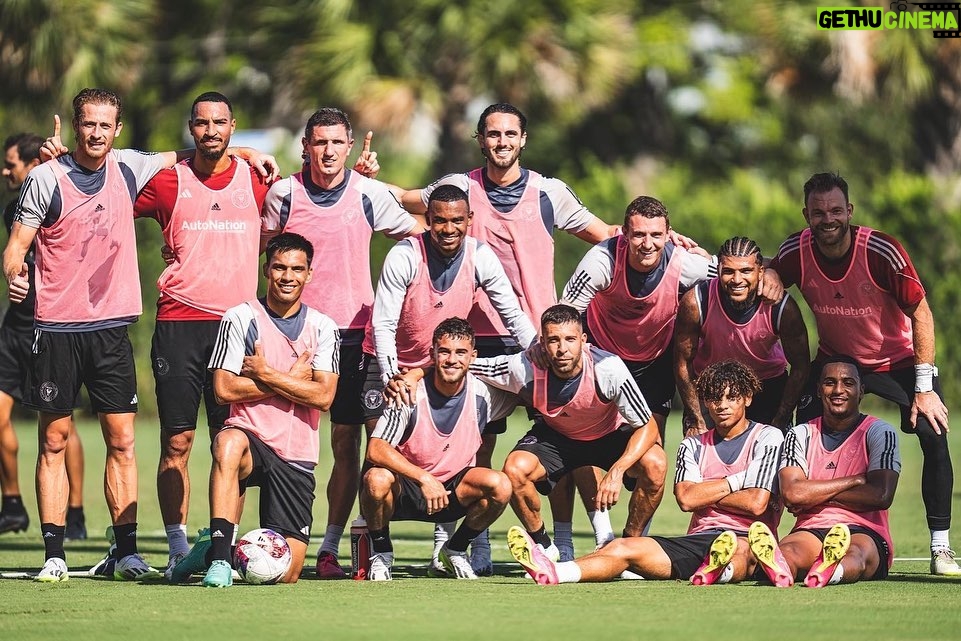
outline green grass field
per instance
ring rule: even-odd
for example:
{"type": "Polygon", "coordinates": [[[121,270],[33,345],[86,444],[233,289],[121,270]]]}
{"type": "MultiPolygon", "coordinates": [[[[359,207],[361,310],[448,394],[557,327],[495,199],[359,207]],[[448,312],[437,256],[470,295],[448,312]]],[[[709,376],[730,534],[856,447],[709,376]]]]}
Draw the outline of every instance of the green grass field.
{"type": "MultiPolygon", "coordinates": [[[[510,559],[505,542],[506,529],[517,522],[508,512],[491,529],[496,576],[472,582],[426,578],[424,565],[431,551],[431,525],[402,523],[392,527],[397,558],[393,583],[383,584],[350,581],[324,582],[307,577],[295,586],[237,586],[228,590],[206,590],[198,586],[140,585],[82,578],[47,586],[24,580],[0,579],[0,640],[68,638],[83,641],[117,633],[144,641],[210,638],[231,639],[453,639],[548,638],[571,639],[846,639],[952,639],[961,623],[961,580],[928,576],[926,560],[900,560],[927,556],[927,533],[919,491],[920,456],[916,438],[902,437],[904,468],[891,519],[898,559],[888,581],[810,591],[800,587],[782,591],[752,583],[696,589],[681,582],[624,582],[538,587],[510,559]]],[[[100,483],[104,450],[97,423],[85,420],[80,427],[88,460],[85,503],[90,540],[66,544],[71,570],[87,569],[105,553],[102,531],[108,524],[100,483]]],[[[33,423],[24,419],[17,424],[21,442],[21,482],[33,523],[27,533],[0,535],[0,571],[38,571],[43,558],[31,478],[37,445],[33,423]]],[[[138,458],[140,462],[140,545],[148,560],[160,568],[166,563],[166,545],[155,494],[155,469],[158,452],[155,423],[146,417],[138,422],[138,458]]],[[[190,530],[205,526],[207,520],[206,485],[209,457],[205,447],[196,447],[191,464],[194,493],[190,530]]],[[[668,494],[654,520],[653,533],[670,535],[683,533],[688,520],[668,494]]],[[[322,535],[326,513],[323,490],[330,463],[325,446],[318,472],[318,500],[315,505],[315,532],[322,535]]],[[[574,516],[578,554],[593,548],[586,517],[579,507],[574,516]]],[[[501,461],[525,426],[517,413],[494,458],[501,461]]],[[[674,419],[668,429],[668,450],[672,457],[680,437],[674,419]]],[[[626,495],[613,514],[616,531],[623,522],[626,495]]],[[[241,531],[258,526],[253,510],[245,516],[241,531]]],[[[350,554],[346,535],[341,548],[342,561],[350,554]]],[[[311,562],[320,542],[315,538],[308,555],[311,562]]],[[[955,528],[955,545],[961,548],[961,530],[955,528]]],[[[961,504],[955,494],[955,514],[961,514],[961,504]]],[[[956,451],[961,437],[951,436],[956,451]]]]}

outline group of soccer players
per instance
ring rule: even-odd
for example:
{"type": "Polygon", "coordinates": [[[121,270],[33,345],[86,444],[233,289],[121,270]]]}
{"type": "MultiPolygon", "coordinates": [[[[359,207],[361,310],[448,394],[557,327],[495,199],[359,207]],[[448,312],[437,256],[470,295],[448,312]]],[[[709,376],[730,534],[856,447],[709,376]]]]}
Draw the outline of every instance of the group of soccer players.
{"type": "MultiPolygon", "coordinates": [[[[509,530],[511,554],[542,584],[624,576],[689,579],[700,585],[742,579],[761,571],[776,585],[811,585],[884,577],[893,555],[886,517],[901,467],[894,428],[858,410],[865,390],[899,404],[902,431],[917,433],[924,455],[922,489],[931,537],[931,573],[961,575],[948,539],[953,474],[946,441],[947,417],[934,360],[934,325],[919,278],[899,242],[880,232],[851,224],[853,207],[841,176],[817,173],[805,184],[803,213],[809,227],[787,239],[769,264],[754,241],[736,235],[714,257],[672,229],[664,203],[645,195],[628,204],[622,225],[608,225],[583,206],[566,184],[520,166],[527,120],[512,104],[492,104],[480,115],[476,135],[486,165],[412,191],[375,180],[379,167],[369,133],[353,169],[346,165],[354,143],[350,121],[340,109],[320,108],[305,123],[302,170],[281,180],[273,157],[228,145],[236,124],[229,98],[212,91],[196,97],[187,123],[195,149],[152,154],[112,148],[122,128],[120,98],[109,90],[85,89],[73,100],[74,151],[63,146],[58,127],[41,147],[49,161],[30,167],[22,147],[8,142],[5,176],[23,175],[3,264],[13,304],[35,296],[33,328],[5,321],[0,332],[0,393],[40,412],[38,500],[46,560],[36,580],[55,583],[69,578],[64,548],[79,479],[69,471],[79,442],[70,417],[83,384],[100,419],[107,448],[105,494],[112,520],[110,553],[91,571],[118,579],[186,581],[199,572],[208,587],[232,584],[230,558],[247,486],[261,486],[260,521],[286,537],[294,560],[284,582],[300,578],[310,538],[321,412],[329,412],[334,463],[327,486],[328,520],[315,566],[318,578],[345,578],[338,556],[344,528],[357,494],[371,533],[370,580],[392,579],[391,520],[412,519],[437,523],[430,573],[470,579],[493,573],[487,529],[510,504],[522,526],[509,530]],[[158,281],[157,321],[151,352],[162,444],[156,484],[170,552],[165,570],[151,568],[137,550],[137,478],[134,442],[137,384],[127,328],[142,313],[133,218],[154,217],[163,229],[167,267],[158,281]],[[685,436],[678,453],[674,493],[682,509],[694,513],[688,537],[646,537],[666,484],[665,425],[676,389],[683,400],[685,436]],[[210,525],[188,546],[189,461],[202,398],[211,438],[210,525]],[[552,233],[557,226],[591,244],[556,305],[552,233]],[[522,403],[534,423],[497,471],[490,455],[511,411],[522,403]],[[571,533],[575,486],[588,510],[598,551],[575,560],[571,533]],[[795,283],[814,313],[820,342],[813,364],[799,307],[782,289],[795,283]],[[399,241],[387,256],[374,294],[369,266],[370,239],[375,230],[399,241]],[[627,523],[616,539],[608,514],[624,487],[631,491],[627,523]],[[799,518],[794,531],[778,544],[777,527],[782,503],[799,518]],[[552,502],[553,538],[540,514],[542,494],[552,502]],[[267,295],[256,297],[261,252],[267,295]],[[361,468],[362,430],[369,438],[361,468]]],[[[28,527],[18,494],[12,428],[0,419],[1,531],[28,527]]]]}

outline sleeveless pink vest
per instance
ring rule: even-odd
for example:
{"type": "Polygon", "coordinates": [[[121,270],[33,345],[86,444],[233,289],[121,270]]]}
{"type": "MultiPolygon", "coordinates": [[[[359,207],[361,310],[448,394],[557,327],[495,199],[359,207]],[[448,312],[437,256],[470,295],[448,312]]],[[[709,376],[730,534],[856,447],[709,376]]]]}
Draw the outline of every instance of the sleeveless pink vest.
{"type": "Polygon", "coordinates": [[[62,199],[62,214],[53,226],[39,228],[36,246],[36,320],[46,323],[91,322],[137,316],[142,312],[141,292],[137,260],[131,196],[114,153],[110,152],[106,157],[104,186],[97,194],[85,195],[72,182],[59,162],[55,160],[49,161],[56,177],[62,199]]]}
{"type": "Polygon", "coordinates": [[[645,297],[637,298],[630,293],[627,280],[627,239],[620,235],[616,240],[615,260],[610,287],[595,294],[587,309],[587,320],[594,340],[600,348],[613,353],[626,360],[644,362],[653,360],[662,355],[669,345],[673,336],[674,323],[679,306],[679,286],[685,250],[675,247],[664,274],[654,291],[645,297]]]}
{"type": "Polygon", "coordinates": [[[178,260],[167,267],[158,280],[157,286],[161,293],[190,307],[222,316],[226,310],[256,296],[258,280],[258,261],[260,230],[260,211],[253,194],[250,174],[247,163],[238,160],[231,183],[222,190],[211,190],[200,181],[185,161],[174,166],[178,179],[178,197],[164,235],[167,244],[175,250],[178,260]]]}
{"type": "MultiPolygon", "coordinates": [[[[557,301],[554,279],[554,241],[550,230],[545,229],[540,211],[540,191],[542,176],[528,169],[528,183],[517,205],[508,213],[501,213],[490,202],[484,188],[482,169],[475,169],[470,174],[469,200],[474,219],[468,233],[489,246],[499,259],[516,294],[521,308],[535,327],[539,327],[540,315],[557,301]]],[[[477,289],[475,304],[468,318],[478,336],[510,336],[484,290],[477,289]]]]}
{"type": "Polygon", "coordinates": [[[284,231],[298,233],[314,244],[315,256],[312,279],[305,287],[302,299],[304,303],[330,317],[340,329],[365,329],[370,317],[374,298],[370,269],[370,244],[373,231],[365,216],[360,185],[366,178],[351,170],[348,184],[338,202],[331,207],[320,207],[311,201],[303,182],[302,171],[291,176],[291,193],[290,212],[284,231]]]}
{"type": "MultiPolygon", "coordinates": [[[[307,406],[295,403],[278,394],[258,401],[231,404],[229,417],[225,424],[249,430],[285,460],[317,463],[319,457],[319,441],[318,432],[321,411],[307,406]]],[[[317,348],[318,315],[312,310],[308,310],[307,318],[300,336],[293,343],[276,327],[258,299],[246,302],[252,310],[263,352],[270,367],[287,372],[303,352],[307,351],[313,354],[317,348]]]]}
{"type": "Polygon", "coordinates": [[[779,337],[775,332],[771,322],[770,306],[762,302],[750,319],[743,324],[734,323],[725,312],[720,299],[720,280],[712,279],[708,287],[709,293],[704,321],[701,327],[699,345],[693,364],[696,372],[701,372],[710,364],[728,359],[735,359],[751,367],[761,380],[766,380],[782,375],[786,371],[787,363],[779,337]]]}
{"type": "Polygon", "coordinates": [[[465,400],[462,410],[452,431],[448,434],[442,433],[434,423],[424,381],[419,381],[417,391],[417,421],[407,441],[396,449],[412,464],[430,473],[441,482],[445,482],[454,476],[464,468],[475,464],[477,451],[481,444],[480,428],[477,419],[477,414],[474,377],[468,374],[465,381],[465,400]]]}
{"type": "MultiPolygon", "coordinates": [[[[737,459],[730,465],[723,462],[718,456],[713,440],[716,430],[713,429],[699,436],[701,447],[701,455],[699,463],[702,479],[707,480],[721,479],[748,469],[752,451],[758,436],[763,428],[762,424],[755,423],[750,432],[737,459]]],[[[691,534],[713,529],[731,529],[746,533],[755,517],[740,514],[711,505],[693,512],[688,531],[691,534]]],[[[773,532],[777,532],[781,514],[780,503],[773,495],[767,510],[760,518],[773,532]]]]}
{"type": "MultiPolygon", "coordinates": [[[[879,419],[872,416],[867,416],[842,445],[832,452],[825,450],[820,436],[822,421],[821,417],[810,422],[813,427],[807,453],[808,478],[812,480],[824,480],[866,473],[869,461],[866,445],[867,430],[879,419]]],[[[856,512],[840,506],[826,504],[798,514],[794,529],[809,528],[829,528],[838,522],[867,528],[882,536],[889,546],[889,568],[894,556],[894,549],[888,523],[888,510],[880,510],[861,512],[856,512]]]]}
{"type": "Polygon", "coordinates": [[[545,424],[570,439],[582,441],[593,441],[617,430],[622,421],[617,405],[613,401],[605,403],[597,396],[595,384],[594,365],[589,344],[584,344],[582,354],[583,369],[579,386],[571,401],[552,410],[548,409],[548,371],[534,366],[533,406],[542,414],[545,424]]]}
{"type": "Polygon", "coordinates": [[[800,256],[801,274],[799,287],[815,316],[819,338],[819,350],[826,355],[849,354],[870,371],[887,371],[893,364],[913,360],[914,352],[911,322],[898,305],[894,297],[880,289],[871,276],[867,258],[867,243],[872,230],[863,226],[858,228],[854,241],[852,260],[849,269],[842,279],[835,281],[828,279],[817,264],[812,245],[813,241],[810,229],[805,229],[800,235],[800,256]],[[844,296],[837,299],[838,291],[844,296]]]}
{"type": "MultiPolygon", "coordinates": [[[[469,237],[464,237],[464,255],[458,272],[448,290],[441,292],[433,287],[427,263],[426,245],[429,232],[424,233],[410,240],[419,251],[421,260],[414,278],[408,287],[398,320],[395,336],[395,345],[399,366],[407,368],[423,367],[430,363],[433,331],[441,321],[454,316],[462,318],[468,313],[474,300],[476,239],[469,237]]],[[[373,341],[373,327],[366,332],[363,348],[364,352],[370,354],[376,353],[373,341]]]]}

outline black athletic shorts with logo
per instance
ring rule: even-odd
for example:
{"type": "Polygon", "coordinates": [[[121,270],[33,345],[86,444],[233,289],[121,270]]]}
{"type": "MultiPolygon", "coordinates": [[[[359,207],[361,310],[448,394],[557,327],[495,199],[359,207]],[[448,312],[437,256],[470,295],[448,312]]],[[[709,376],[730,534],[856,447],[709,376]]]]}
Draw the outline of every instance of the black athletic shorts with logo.
{"type": "MultiPolygon", "coordinates": [[[[886,540],[878,533],[868,528],[849,524],[849,530],[852,536],[855,534],[863,534],[868,536],[874,541],[879,557],[879,565],[873,577],[866,577],[862,580],[882,580],[887,578],[890,555],[890,550],[886,540]]],[[[792,531],[801,531],[810,533],[817,537],[822,543],[831,528],[800,528],[792,531]]]]}
{"type": "Polygon", "coordinates": [[[86,387],[94,413],[136,413],[138,406],[136,373],[132,349],[125,326],[82,332],[53,332],[45,330],[35,330],[30,366],[27,371],[23,404],[32,409],[55,414],[70,414],[75,407],[81,385],[86,387]]]}
{"type": "Polygon", "coordinates": [[[383,413],[382,400],[380,393],[383,389],[375,357],[364,353],[360,343],[346,344],[342,342],[339,355],[339,376],[335,396],[330,409],[330,423],[346,425],[360,425],[372,418],[376,419],[383,413]],[[368,408],[366,393],[371,363],[374,364],[376,378],[370,389],[377,392],[371,394],[373,408],[368,408]]]}
{"type": "MultiPolygon", "coordinates": [[[[688,580],[698,569],[707,555],[713,542],[725,530],[713,529],[678,537],[651,536],[669,558],[671,562],[671,579],[688,580]]],[[[738,536],[746,536],[746,532],[737,532],[738,536]]]]}
{"type": "Polygon", "coordinates": [[[456,521],[464,517],[468,509],[459,502],[456,497],[456,489],[468,472],[473,468],[468,466],[442,484],[449,491],[447,507],[436,514],[427,514],[427,504],[420,487],[417,483],[403,476],[399,476],[400,492],[395,501],[394,510],[391,521],[410,520],[437,523],[444,523],[456,521]]]}
{"type": "Polygon", "coordinates": [[[249,430],[228,426],[223,429],[236,429],[247,435],[253,466],[251,474],[239,482],[239,491],[242,496],[249,486],[261,487],[259,505],[260,527],[271,529],[285,536],[309,543],[316,483],[313,471],[283,459],[249,430]]]}
{"type": "Polygon", "coordinates": [[[201,398],[203,398],[209,428],[216,430],[222,427],[229,413],[229,405],[219,405],[214,398],[212,372],[207,368],[220,326],[220,321],[161,321],[157,320],[151,346],[151,359],[161,429],[171,432],[181,432],[196,429],[201,398]]]}
{"type": "Polygon", "coordinates": [[[364,353],[363,356],[365,364],[365,376],[358,396],[361,406],[363,421],[380,419],[386,406],[386,401],[383,395],[384,386],[379,365],[375,356],[364,353]]]}
{"type": "Polygon", "coordinates": [[[23,388],[25,373],[29,369],[32,358],[31,354],[34,335],[34,331],[30,328],[20,328],[9,326],[1,326],[0,331],[0,390],[18,401],[23,399],[23,388]]]}

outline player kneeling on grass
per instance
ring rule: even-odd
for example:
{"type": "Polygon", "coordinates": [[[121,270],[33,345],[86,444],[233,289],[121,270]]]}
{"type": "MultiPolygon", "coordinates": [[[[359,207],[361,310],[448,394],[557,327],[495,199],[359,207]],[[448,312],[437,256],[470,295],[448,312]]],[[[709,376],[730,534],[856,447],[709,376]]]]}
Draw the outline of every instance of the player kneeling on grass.
{"type": "Polygon", "coordinates": [[[449,574],[459,579],[477,579],[466,551],[469,543],[497,519],[511,500],[511,483],[503,472],[474,466],[486,424],[510,414],[518,400],[513,395],[487,386],[467,372],[476,355],[474,332],[469,323],[459,318],[449,318],[438,325],[432,336],[432,367],[426,370],[413,391],[411,404],[395,401],[378,421],[368,443],[367,460],[371,467],[364,474],[360,502],[370,530],[372,553],[369,579],[390,581],[393,552],[389,531],[390,520],[412,520],[443,523],[467,517],[440,550],[439,557],[449,574]]]}
{"type": "Polygon", "coordinates": [[[686,437],[679,446],[674,491],[675,497],[682,510],[693,513],[687,535],[679,537],[632,537],[616,539],[600,550],[571,562],[553,563],[522,528],[512,527],[508,533],[508,545],[513,556],[539,584],[609,581],[629,570],[647,579],[689,579],[695,586],[740,581],[751,575],[756,567],[748,548],[747,534],[752,522],[759,518],[776,531],[780,515],[779,503],[774,493],[778,455],[783,436],[777,428],[747,420],[745,411],[760,388],[758,377],[746,366],[736,361],[725,361],[708,366],[697,379],[695,385],[700,400],[707,408],[715,427],[703,434],[686,437]]]}
{"type": "Polygon", "coordinates": [[[888,511],[896,491],[901,465],[896,432],[893,426],[875,417],[861,413],[858,407],[865,390],[856,360],[840,354],[827,359],[820,374],[818,393],[824,408],[822,417],[794,427],[786,434],[778,480],[786,507],[798,518],[792,532],[778,544],[770,529],[761,523],[752,524],[749,536],[752,551],[772,583],[778,587],[790,587],[797,577],[809,587],[886,578],[893,556],[893,549],[888,523],[888,511]]]}
{"type": "Polygon", "coordinates": [[[191,574],[208,569],[202,583],[210,588],[231,586],[231,543],[241,516],[243,494],[248,486],[260,486],[260,525],[284,535],[293,554],[290,569],[281,582],[297,582],[302,568],[310,534],[315,483],[313,470],[319,458],[318,429],[321,411],[326,411],[332,401],[338,378],[336,359],[339,348],[339,334],[331,319],[299,302],[304,285],[310,280],[313,249],[308,241],[298,234],[282,233],[267,243],[264,273],[267,280],[267,298],[249,301],[228,310],[223,318],[209,366],[213,371],[214,394],[219,403],[230,404],[229,419],[213,441],[210,483],[210,530],[202,530],[190,553],[172,570],[171,582],[184,582],[191,574]]]}

